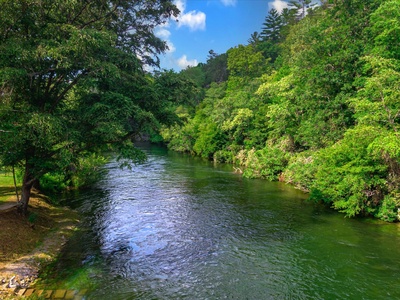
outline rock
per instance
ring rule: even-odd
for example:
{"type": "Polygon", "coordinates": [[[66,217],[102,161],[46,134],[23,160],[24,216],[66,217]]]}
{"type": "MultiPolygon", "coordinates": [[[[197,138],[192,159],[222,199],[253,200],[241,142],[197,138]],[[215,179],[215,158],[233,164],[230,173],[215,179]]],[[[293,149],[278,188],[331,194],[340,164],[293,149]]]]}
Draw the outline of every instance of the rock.
{"type": "Polygon", "coordinates": [[[16,288],[17,286],[15,280],[16,276],[13,276],[9,281],[7,288],[16,288]]]}

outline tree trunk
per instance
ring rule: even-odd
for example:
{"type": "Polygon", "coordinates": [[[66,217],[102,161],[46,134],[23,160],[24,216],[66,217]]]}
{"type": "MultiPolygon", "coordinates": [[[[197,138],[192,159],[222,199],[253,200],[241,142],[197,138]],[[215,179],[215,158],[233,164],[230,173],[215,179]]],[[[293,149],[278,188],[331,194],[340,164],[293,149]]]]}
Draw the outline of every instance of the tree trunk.
{"type": "Polygon", "coordinates": [[[13,178],[15,190],[17,201],[18,202],[20,201],[18,191],[18,189],[16,181],[15,172],[15,168],[13,164],[12,168],[13,178]]]}
{"type": "Polygon", "coordinates": [[[28,212],[28,206],[31,194],[31,190],[35,180],[31,173],[29,164],[27,163],[25,167],[25,171],[22,184],[21,193],[21,199],[19,202],[18,210],[22,215],[26,216],[28,212]]]}

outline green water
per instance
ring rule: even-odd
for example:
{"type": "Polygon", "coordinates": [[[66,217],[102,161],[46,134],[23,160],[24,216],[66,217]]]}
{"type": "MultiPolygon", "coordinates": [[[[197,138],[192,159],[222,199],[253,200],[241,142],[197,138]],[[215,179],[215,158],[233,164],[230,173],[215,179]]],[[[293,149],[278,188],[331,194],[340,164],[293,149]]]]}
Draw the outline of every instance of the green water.
{"type": "Polygon", "coordinates": [[[320,205],[306,202],[307,195],[284,184],[257,180],[248,180],[233,172],[231,166],[216,166],[209,162],[169,152],[162,148],[150,147],[146,149],[149,161],[130,170],[120,170],[114,162],[107,165],[108,175],[93,188],[67,200],[83,214],[81,230],[68,242],[56,266],[46,272],[42,285],[87,290],[86,299],[400,299],[400,227],[396,224],[377,223],[370,220],[349,219],[320,205]]]}

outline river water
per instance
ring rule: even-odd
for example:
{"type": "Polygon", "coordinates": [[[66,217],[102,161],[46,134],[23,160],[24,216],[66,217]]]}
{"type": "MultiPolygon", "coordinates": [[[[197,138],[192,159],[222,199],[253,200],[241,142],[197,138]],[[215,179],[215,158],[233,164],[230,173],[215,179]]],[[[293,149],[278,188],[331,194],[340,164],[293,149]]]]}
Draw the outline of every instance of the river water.
{"type": "Polygon", "coordinates": [[[122,171],[115,162],[107,165],[108,174],[93,188],[67,200],[83,214],[82,227],[66,245],[57,264],[47,271],[44,282],[50,286],[85,290],[87,299],[318,299],[400,299],[400,229],[398,225],[375,222],[370,220],[350,219],[323,206],[306,201],[307,195],[284,184],[245,179],[233,173],[231,166],[221,165],[174,153],[158,147],[147,147],[148,162],[122,171]]]}

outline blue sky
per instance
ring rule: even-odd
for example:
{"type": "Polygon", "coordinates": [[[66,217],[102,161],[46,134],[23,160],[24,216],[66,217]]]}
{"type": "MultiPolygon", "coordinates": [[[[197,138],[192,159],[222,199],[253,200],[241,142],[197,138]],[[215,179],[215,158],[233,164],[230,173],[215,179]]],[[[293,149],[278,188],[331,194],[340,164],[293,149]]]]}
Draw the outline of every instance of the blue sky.
{"type": "Polygon", "coordinates": [[[256,31],[260,32],[266,16],[271,8],[275,8],[279,11],[286,6],[286,2],[282,0],[174,0],[181,12],[177,20],[171,19],[169,23],[164,26],[157,28],[156,33],[160,38],[167,41],[170,49],[166,54],[160,56],[162,69],[173,69],[178,71],[187,67],[196,65],[201,62],[206,62],[209,50],[213,50],[219,54],[225,53],[230,48],[242,44],[246,44],[252,33],[256,31]]]}

